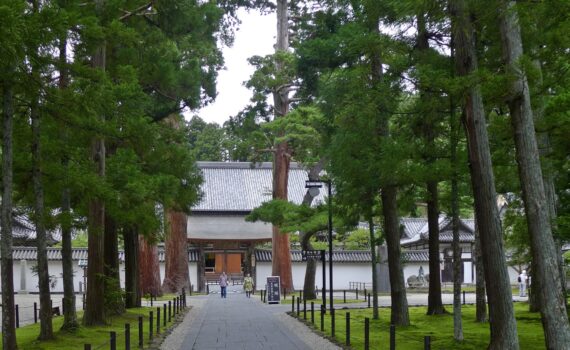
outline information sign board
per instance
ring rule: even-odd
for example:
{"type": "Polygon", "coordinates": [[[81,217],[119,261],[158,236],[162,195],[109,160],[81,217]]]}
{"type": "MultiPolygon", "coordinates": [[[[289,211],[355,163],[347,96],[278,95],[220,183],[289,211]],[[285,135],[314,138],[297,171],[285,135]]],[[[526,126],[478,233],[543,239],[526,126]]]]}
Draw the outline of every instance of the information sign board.
{"type": "Polygon", "coordinates": [[[323,250],[303,250],[302,249],[301,254],[302,261],[313,260],[318,260],[322,259],[323,250]]]}
{"type": "Polygon", "coordinates": [[[280,302],[280,277],[278,276],[268,276],[267,279],[267,288],[266,286],[267,300],[268,304],[279,304],[280,302]]]}

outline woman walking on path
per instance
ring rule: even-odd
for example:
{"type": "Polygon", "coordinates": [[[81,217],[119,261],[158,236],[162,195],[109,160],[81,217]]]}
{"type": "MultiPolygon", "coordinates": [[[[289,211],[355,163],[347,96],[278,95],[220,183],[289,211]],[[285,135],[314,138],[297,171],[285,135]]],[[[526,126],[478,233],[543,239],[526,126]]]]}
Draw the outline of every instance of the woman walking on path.
{"type": "Polygon", "coordinates": [[[253,280],[249,273],[244,279],[244,282],[243,287],[246,293],[246,297],[250,298],[251,294],[253,290],[253,280]]]}
{"type": "Polygon", "coordinates": [[[225,272],[222,272],[221,276],[220,274],[219,282],[221,289],[221,298],[226,298],[227,294],[227,290],[226,292],[227,286],[227,282],[228,278],[225,272]]]}

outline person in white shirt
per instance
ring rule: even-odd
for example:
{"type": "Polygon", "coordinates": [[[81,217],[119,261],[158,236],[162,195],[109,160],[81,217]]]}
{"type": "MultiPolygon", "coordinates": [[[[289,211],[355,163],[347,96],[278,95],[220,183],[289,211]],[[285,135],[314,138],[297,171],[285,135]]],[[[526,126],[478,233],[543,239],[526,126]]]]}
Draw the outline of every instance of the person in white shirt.
{"type": "Polygon", "coordinates": [[[523,270],[519,276],[518,278],[519,288],[519,296],[522,297],[526,297],[526,288],[528,277],[526,271],[527,270],[523,270]]]}

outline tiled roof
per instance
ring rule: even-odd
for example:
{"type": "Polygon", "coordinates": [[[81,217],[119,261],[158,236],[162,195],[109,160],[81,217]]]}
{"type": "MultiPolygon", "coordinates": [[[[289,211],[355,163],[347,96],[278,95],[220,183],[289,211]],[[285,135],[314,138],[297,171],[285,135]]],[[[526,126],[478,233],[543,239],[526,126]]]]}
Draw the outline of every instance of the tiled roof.
{"type": "Polygon", "coordinates": [[[404,250],[401,252],[402,260],[404,263],[411,262],[428,262],[429,260],[429,254],[428,250],[404,250]]]}
{"type": "MultiPolygon", "coordinates": [[[[453,232],[450,230],[446,230],[441,232],[440,232],[439,236],[440,240],[440,242],[451,243],[453,240],[453,232]]],[[[470,242],[474,242],[474,234],[470,233],[460,230],[459,233],[459,238],[460,242],[468,243],[470,242]]]]}
{"type": "MultiPolygon", "coordinates": [[[[13,260],[37,260],[37,251],[35,247],[13,247],[13,260]]],[[[88,257],[87,248],[72,248],[72,259],[75,260],[87,259],[88,257]]],[[[62,260],[61,248],[48,248],[47,250],[48,260],[62,260]]],[[[198,261],[198,249],[188,249],[188,255],[189,261],[194,262],[198,261]]],[[[165,261],[165,254],[164,249],[159,248],[158,253],[160,263],[165,261]]],[[[119,250],[119,261],[124,263],[124,252],[119,250]]]]}
{"type": "MultiPolygon", "coordinates": [[[[198,167],[202,170],[203,182],[201,188],[203,195],[202,200],[191,209],[195,212],[207,212],[211,211],[224,212],[248,212],[272,198],[272,163],[268,162],[261,163],[239,162],[197,162],[198,167]]],[[[305,182],[308,178],[307,171],[295,163],[291,163],[289,175],[289,183],[288,187],[289,201],[300,204],[306,191],[305,182]]],[[[325,200],[322,194],[327,191],[324,183],[320,194],[314,202],[325,200]]]]}
{"type": "MultiPolygon", "coordinates": [[[[12,232],[14,244],[18,245],[27,246],[32,246],[36,244],[36,232],[35,225],[28,215],[23,212],[18,213],[13,213],[12,228],[12,232]]],[[[52,245],[61,240],[61,231],[59,227],[55,229],[51,230],[46,230],[48,245],[52,245]]]]}
{"type": "MultiPolygon", "coordinates": [[[[333,251],[333,262],[342,263],[367,262],[371,261],[371,251],[346,251],[333,251]]],[[[256,261],[263,262],[268,262],[272,261],[272,251],[264,249],[255,249],[255,255],[256,261]]],[[[301,262],[301,250],[291,250],[291,256],[292,262],[301,262]]],[[[325,260],[328,261],[328,250],[325,256],[325,260]]]]}
{"type": "MultiPolygon", "coordinates": [[[[402,218],[400,222],[403,230],[401,237],[401,244],[405,245],[417,242],[423,240],[427,241],[429,237],[429,230],[427,218],[402,218]]],[[[474,219],[460,219],[460,242],[474,242],[474,225],[475,227],[474,219]]],[[[445,216],[439,216],[440,242],[452,242],[451,223],[450,218],[445,216]]]]}

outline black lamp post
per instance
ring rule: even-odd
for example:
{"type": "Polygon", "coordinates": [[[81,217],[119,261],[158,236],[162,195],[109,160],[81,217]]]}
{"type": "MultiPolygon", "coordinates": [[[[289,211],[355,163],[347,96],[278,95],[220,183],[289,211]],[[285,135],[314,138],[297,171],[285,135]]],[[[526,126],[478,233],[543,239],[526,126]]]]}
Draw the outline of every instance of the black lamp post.
{"type": "Polygon", "coordinates": [[[318,180],[309,179],[306,183],[306,188],[321,188],[323,183],[327,184],[328,192],[328,226],[329,260],[329,294],[330,310],[333,310],[333,304],[334,306],[333,297],[333,247],[332,232],[333,228],[332,221],[332,198],[331,181],[326,179],[318,180]]]}

